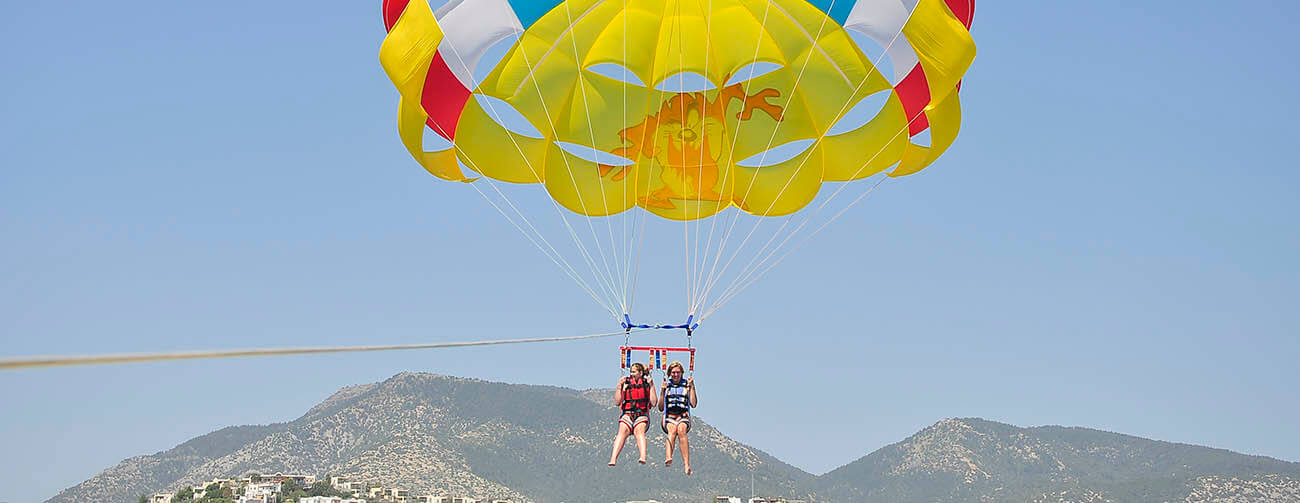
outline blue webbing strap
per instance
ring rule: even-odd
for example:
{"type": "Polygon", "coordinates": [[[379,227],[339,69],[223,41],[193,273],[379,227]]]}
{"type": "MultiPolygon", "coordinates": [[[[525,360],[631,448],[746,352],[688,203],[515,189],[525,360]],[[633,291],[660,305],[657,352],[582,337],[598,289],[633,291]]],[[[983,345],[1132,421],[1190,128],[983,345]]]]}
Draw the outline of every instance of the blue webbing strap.
{"type": "Polygon", "coordinates": [[[621,324],[625,331],[629,331],[633,328],[652,329],[684,329],[688,331],[688,334],[698,327],[700,323],[693,323],[694,315],[689,315],[685,323],[678,325],[671,325],[657,324],[653,325],[645,324],[635,324],[630,320],[630,316],[624,313],[624,320],[621,324]]]}

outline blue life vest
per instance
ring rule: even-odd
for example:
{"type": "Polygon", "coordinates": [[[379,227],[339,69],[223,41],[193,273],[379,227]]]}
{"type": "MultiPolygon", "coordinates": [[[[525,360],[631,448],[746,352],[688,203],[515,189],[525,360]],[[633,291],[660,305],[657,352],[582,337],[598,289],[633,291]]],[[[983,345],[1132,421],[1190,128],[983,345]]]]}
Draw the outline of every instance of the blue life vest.
{"type": "Polygon", "coordinates": [[[678,415],[688,413],[690,409],[690,405],[689,388],[685,380],[674,382],[671,379],[667,381],[667,387],[664,393],[665,409],[666,414],[678,415]]]}

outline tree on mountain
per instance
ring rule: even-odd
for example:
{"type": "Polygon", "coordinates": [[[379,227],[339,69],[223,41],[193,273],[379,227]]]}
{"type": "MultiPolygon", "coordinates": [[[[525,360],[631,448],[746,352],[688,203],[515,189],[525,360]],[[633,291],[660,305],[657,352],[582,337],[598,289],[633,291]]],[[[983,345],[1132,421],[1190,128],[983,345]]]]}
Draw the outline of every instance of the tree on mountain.
{"type": "Polygon", "coordinates": [[[194,498],[193,497],[194,492],[192,487],[188,486],[176,492],[172,500],[175,503],[192,502],[194,498]]]}
{"type": "Polygon", "coordinates": [[[295,481],[291,479],[287,479],[281,483],[281,497],[287,501],[291,499],[295,501],[301,498],[309,496],[309,494],[295,481]]]}
{"type": "Polygon", "coordinates": [[[326,480],[322,480],[311,484],[307,490],[308,496],[314,496],[337,497],[345,498],[351,495],[338,490],[337,490],[326,480]]]}
{"type": "Polygon", "coordinates": [[[235,499],[233,490],[229,487],[224,487],[218,484],[214,483],[208,485],[204,495],[201,499],[197,500],[197,503],[233,503],[235,499]]]}

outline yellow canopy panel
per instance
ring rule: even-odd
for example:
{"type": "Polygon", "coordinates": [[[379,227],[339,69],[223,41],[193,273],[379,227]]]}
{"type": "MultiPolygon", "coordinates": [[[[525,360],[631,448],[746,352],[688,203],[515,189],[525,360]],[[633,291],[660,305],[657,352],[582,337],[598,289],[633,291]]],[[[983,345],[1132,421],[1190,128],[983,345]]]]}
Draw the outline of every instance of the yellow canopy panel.
{"type": "Polygon", "coordinates": [[[966,0],[860,0],[845,12],[825,10],[805,0],[566,0],[533,19],[509,0],[450,1],[434,13],[425,0],[388,0],[384,16],[389,30],[380,51],[381,63],[399,91],[399,134],[409,151],[429,172],[443,179],[470,182],[456,161],[486,177],[505,182],[543,184],[551,197],[567,209],[588,216],[612,215],[639,206],[666,219],[689,220],[707,217],[733,205],[757,216],[793,214],[811,202],[825,181],[852,181],[890,170],[891,177],[914,173],[929,165],[955,141],[961,116],[956,90],[976,51],[968,30],[972,5],[966,0]],[[859,45],[868,38],[880,40],[893,35],[882,47],[894,63],[894,76],[883,75],[859,45]],[[452,142],[450,149],[426,153],[422,144],[425,126],[452,142]],[[929,147],[913,143],[910,139],[928,128],[932,133],[929,147]]]}

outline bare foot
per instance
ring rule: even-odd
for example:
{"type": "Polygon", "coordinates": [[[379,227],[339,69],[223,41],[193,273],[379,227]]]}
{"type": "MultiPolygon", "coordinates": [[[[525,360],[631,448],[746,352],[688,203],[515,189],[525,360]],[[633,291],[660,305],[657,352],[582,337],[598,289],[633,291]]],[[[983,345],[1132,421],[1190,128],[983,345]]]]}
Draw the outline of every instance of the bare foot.
{"type": "Polygon", "coordinates": [[[692,475],[693,472],[691,468],[692,467],[686,466],[684,470],[685,474],[685,475],[689,476],[692,475]]]}
{"type": "Polygon", "coordinates": [[[646,460],[643,458],[644,459],[639,459],[638,462],[640,464],[646,464],[646,460]]]}
{"type": "Polygon", "coordinates": [[[613,467],[617,465],[616,464],[614,461],[610,461],[607,466],[613,467]]]}
{"type": "Polygon", "coordinates": [[[672,463],[673,459],[671,458],[667,458],[666,460],[665,458],[664,465],[666,467],[670,467],[672,463]]]}

